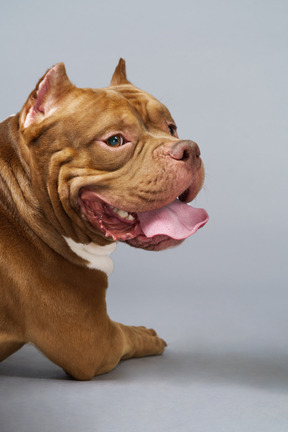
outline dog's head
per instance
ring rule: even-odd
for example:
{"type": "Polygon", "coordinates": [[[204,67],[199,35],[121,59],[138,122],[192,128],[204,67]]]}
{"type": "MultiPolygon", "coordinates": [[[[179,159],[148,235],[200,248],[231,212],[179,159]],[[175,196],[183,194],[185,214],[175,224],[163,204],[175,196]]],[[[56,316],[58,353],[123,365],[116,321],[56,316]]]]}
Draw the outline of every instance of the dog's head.
{"type": "Polygon", "coordinates": [[[33,188],[46,214],[63,235],[78,241],[89,240],[101,245],[118,240],[146,249],[159,250],[179,243],[207,222],[208,216],[204,210],[191,208],[187,203],[195,198],[202,186],[204,179],[204,170],[199,148],[193,141],[178,139],[176,125],[167,108],[153,97],[132,85],[126,78],[125,62],[121,59],[114,73],[110,86],[103,89],[80,89],[71,84],[61,62],[47,72],[30,95],[20,114],[20,130],[22,145],[25,150],[27,165],[32,166],[31,177],[33,188]]]}

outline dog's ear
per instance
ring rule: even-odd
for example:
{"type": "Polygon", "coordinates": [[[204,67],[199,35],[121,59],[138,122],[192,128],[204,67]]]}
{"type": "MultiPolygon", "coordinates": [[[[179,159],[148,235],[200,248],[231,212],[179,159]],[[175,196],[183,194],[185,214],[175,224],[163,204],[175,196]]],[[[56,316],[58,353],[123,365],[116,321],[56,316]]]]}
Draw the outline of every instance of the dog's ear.
{"type": "Polygon", "coordinates": [[[59,100],[68,92],[70,88],[74,87],[71,83],[66,73],[64,63],[59,63],[46,72],[46,73],[38,82],[34,90],[32,91],[22,109],[20,116],[20,129],[23,131],[34,123],[39,124],[40,123],[57,109],[59,100]]]}
{"type": "Polygon", "coordinates": [[[126,64],[124,59],[120,58],[119,62],[115,70],[111,81],[110,86],[115,86],[125,84],[132,84],[127,80],[126,71],[126,64]]]}

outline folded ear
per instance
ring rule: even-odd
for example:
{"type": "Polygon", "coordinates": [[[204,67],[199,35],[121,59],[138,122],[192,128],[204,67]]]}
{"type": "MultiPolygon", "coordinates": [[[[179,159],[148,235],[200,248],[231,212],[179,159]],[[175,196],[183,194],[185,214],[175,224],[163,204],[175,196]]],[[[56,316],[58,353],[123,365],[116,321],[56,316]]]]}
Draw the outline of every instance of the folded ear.
{"type": "Polygon", "coordinates": [[[53,67],[40,79],[35,88],[31,93],[23,107],[20,116],[20,126],[22,131],[35,123],[39,123],[56,111],[60,100],[69,90],[73,86],[70,81],[66,73],[64,63],[58,63],[53,67]]]}
{"type": "Polygon", "coordinates": [[[115,86],[123,84],[132,84],[127,80],[126,71],[126,64],[124,59],[120,58],[119,62],[115,70],[111,81],[110,86],[115,86]]]}

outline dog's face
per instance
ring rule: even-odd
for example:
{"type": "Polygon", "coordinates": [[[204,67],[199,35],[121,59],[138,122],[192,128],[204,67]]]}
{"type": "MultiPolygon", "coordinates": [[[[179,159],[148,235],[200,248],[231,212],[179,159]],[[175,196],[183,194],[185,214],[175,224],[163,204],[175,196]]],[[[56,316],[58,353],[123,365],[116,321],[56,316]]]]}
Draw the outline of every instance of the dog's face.
{"type": "Polygon", "coordinates": [[[166,107],[150,95],[140,90],[127,81],[124,61],[120,60],[109,87],[104,89],[79,89],[72,85],[68,79],[63,64],[56,65],[42,78],[24,106],[20,116],[20,127],[28,159],[28,165],[33,164],[36,174],[32,180],[41,200],[52,211],[63,226],[67,223],[67,218],[95,242],[101,244],[119,240],[141,248],[159,250],[177,244],[194,232],[208,220],[205,210],[191,208],[186,204],[195,198],[202,186],[204,179],[204,170],[198,146],[194,142],[178,139],[175,122],[166,107]]]}

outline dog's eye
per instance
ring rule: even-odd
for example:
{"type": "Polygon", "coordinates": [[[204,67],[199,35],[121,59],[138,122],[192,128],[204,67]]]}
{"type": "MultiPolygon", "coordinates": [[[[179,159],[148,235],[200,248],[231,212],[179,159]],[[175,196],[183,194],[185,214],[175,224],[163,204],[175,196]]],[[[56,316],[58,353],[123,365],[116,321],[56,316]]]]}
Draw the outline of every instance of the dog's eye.
{"type": "Polygon", "coordinates": [[[118,147],[124,144],[124,138],[120,135],[114,135],[116,136],[111,136],[111,137],[107,139],[106,144],[112,147],[118,147]]]}
{"type": "Polygon", "coordinates": [[[168,124],[169,131],[172,136],[175,136],[176,134],[176,126],[172,124],[170,124],[169,126],[168,124]]]}

